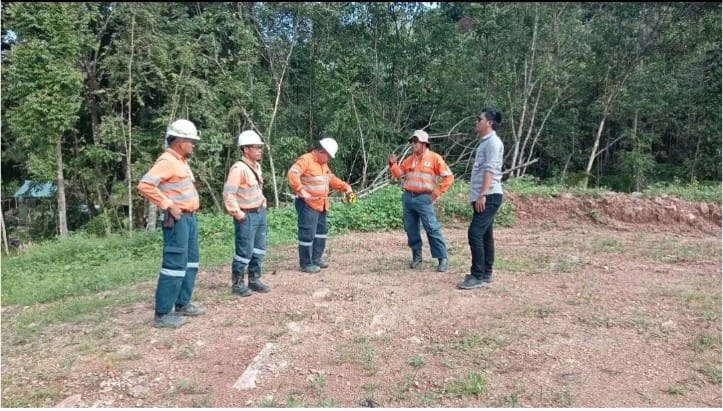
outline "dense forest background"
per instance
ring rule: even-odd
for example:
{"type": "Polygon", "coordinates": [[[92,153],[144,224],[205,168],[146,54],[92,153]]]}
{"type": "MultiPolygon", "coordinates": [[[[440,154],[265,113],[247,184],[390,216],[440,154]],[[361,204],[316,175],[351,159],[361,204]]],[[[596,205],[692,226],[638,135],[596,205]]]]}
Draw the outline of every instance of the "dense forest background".
{"type": "Polygon", "coordinates": [[[432,149],[444,155],[458,179],[466,180],[476,143],[473,120],[486,105],[501,108],[504,119],[498,132],[506,145],[506,177],[532,176],[542,181],[631,192],[664,182],[701,183],[721,181],[721,3],[236,3],[228,2],[150,3],[43,3],[3,2],[2,13],[2,209],[18,208],[11,196],[27,180],[52,181],[58,189],[50,203],[34,202],[24,213],[34,213],[35,236],[51,236],[94,225],[100,232],[135,229],[155,220],[155,210],[137,194],[136,183],[163,150],[166,125],[180,117],[195,122],[202,136],[192,162],[203,209],[222,212],[221,190],[229,167],[238,158],[237,135],[244,129],[255,128],[267,144],[263,161],[266,194],[271,206],[283,206],[291,199],[284,173],[298,156],[320,138],[335,137],[341,146],[331,168],[358,191],[372,190],[388,178],[385,168],[389,152],[406,153],[406,140],[414,129],[423,128],[432,135],[432,149]]]}

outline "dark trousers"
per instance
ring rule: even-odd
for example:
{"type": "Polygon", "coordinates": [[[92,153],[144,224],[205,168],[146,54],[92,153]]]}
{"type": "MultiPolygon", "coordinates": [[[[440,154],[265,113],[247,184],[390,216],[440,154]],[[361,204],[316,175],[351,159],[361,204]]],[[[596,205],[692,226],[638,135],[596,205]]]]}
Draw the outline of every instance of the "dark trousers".
{"type": "Polygon", "coordinates": [[[494,246],[494,239],[493,226],[495,216],[502,202],[502,194],[491,194],[486,196],[485,208],[481,213],[474,210],[474,203],[472,203],[473,211],[473,216],[468,229],[468,240],[470,247],[472,258],[472,262],[470,270],[470,274],[478,279],[489,281],[491,279],[495,253],[494,246]]]}
{"type": "Polygon", "coordinates": [[[239,221],[233,218],[234,226],[234,248],[235,252],[232,263],[232,275],[243,277],[247,268],[249,273],[249,280],[253,277],[260,277],[267,246],[267,217],[265,208],[260,208],[255,212],[247,212],[246,217],[243,221],[239,221]]]}
{"type": "Polygon", "coordinates": [[[199,266],[199,247],[196,215],[190,214],[183,214],[171,228],[163,227],[163,258],[155,295],[155,313],[161,315],[166,314],[172,311],[174,307],[187,305],[191,299],[199,266]]]}
{"type": "Polygon", "coordinates": [[[322,259],[326,244],[328,230],[327,217],[327,211],[320,212],[312,208],[302,199],[296,197],[295,206],[297,213],[298,243],[299,262],[301,267],[308,267],[322,259]]]}

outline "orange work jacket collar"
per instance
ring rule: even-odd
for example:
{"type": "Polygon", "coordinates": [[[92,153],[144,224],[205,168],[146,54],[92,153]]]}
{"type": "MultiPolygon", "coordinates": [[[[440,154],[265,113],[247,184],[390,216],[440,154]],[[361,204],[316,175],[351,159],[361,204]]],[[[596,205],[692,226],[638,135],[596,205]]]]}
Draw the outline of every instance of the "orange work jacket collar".
{"type": "Polygon", "coordinates": [[[184,158],[177,152],[170,147],[168,147],[165,151],[172,155],[179,160],[184,161],[185,161],[185,158],[184,158]]]}

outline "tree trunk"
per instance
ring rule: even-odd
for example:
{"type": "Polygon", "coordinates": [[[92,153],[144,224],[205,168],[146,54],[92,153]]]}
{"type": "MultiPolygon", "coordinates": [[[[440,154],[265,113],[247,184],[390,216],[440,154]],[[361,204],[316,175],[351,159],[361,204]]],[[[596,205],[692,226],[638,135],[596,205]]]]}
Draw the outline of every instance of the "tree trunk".
{"type": "Polygon", "coordinates": [[[67,236],[68,232],[66,213],[66,204],[63,169],[62,144],[62,138],[58,138],[56,145],[56,166],[57,188],[58,219],[59,236],[67,236]]]}
{"type": "Polygon", "coordinates": [[[131,35],[130,44],[131,48],[128,66],[128,137],[126,145],[126,176],[128,187],[128,210],[129,234],[132,235],[134,227],[133,210],[133,195],[132,172],[132,163],[131,159],[132,145],[132,121],[131,117],[132,99],[132,67],[134,51],[134,39],[135,17],[135,8],[133,10],[131,25],[131,35]]]}
{"type": "Polygon", "coordinates": [[[221,206],[221,204],[218,200],[215,194],[214,195],[215,191],[208,182],[203,176],[199,174],[197,174],[198,179],[206,186],[212,198],[216,211],[220,213],[224,212],[225,208],[221,206]]]}
{"type": "MultiPolygon", "coordinates": [[[[593,145],[585,171],[585,175],[581,182],[582,187],[588,188],[589,178],[595,158],[599,155],[598,149],[599,147],[601,138],[607,118],[610,113],[613,99],[617,93],[617,90],[613,89],[608,95],[605,101],[603,108],[602,116],[596,133],[593,145]]],[[[622,82],[620,86],[622,88],[622,82]]]]}
{"type": "Polygon", "coordinates": [[[355,103],[353,94],[352,92],[351,99],[352,105],[357,122],[358,129],[360,138],[360,143],[362,151],[362,159],[363,163],[361,189],[366,188],[367,184],[368,158],[368,153],[366,152],[364,134],[361,125],[361,121],[358,114],[355,103]]]}
{"type": "Polygon", "coordinates": [[[0,206],[0,226],[2,238],[2,247],[6,255],[9,251],[9,246],[7,238],[6,229],[6,227],[4,221],[4,212],[0,206]]]}
{"type": "Polygon", "coordinates": [[[146,229],[150,231],[151,231],[155,230],[156,226],[158,211],[157,206],[154,204],[149,202],[148,215],[146,225],[146,229]]]}

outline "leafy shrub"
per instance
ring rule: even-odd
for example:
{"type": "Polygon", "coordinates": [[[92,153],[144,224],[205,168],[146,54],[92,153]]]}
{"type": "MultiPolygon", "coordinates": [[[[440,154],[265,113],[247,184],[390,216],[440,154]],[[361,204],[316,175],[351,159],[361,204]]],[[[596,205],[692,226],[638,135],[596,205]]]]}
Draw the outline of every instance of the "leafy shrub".
{"type": "Polygon", "coordinates": [[[395,185],[390,185],[375,192],[371,195],[360,199],[354,204],[334,204],[331,208],[328,215],[330,229],[330,233],[335,234],[350,231],[361,231],[366,232],[387,230],[401,228],[402,222],[401,189],[395,185]]]}

